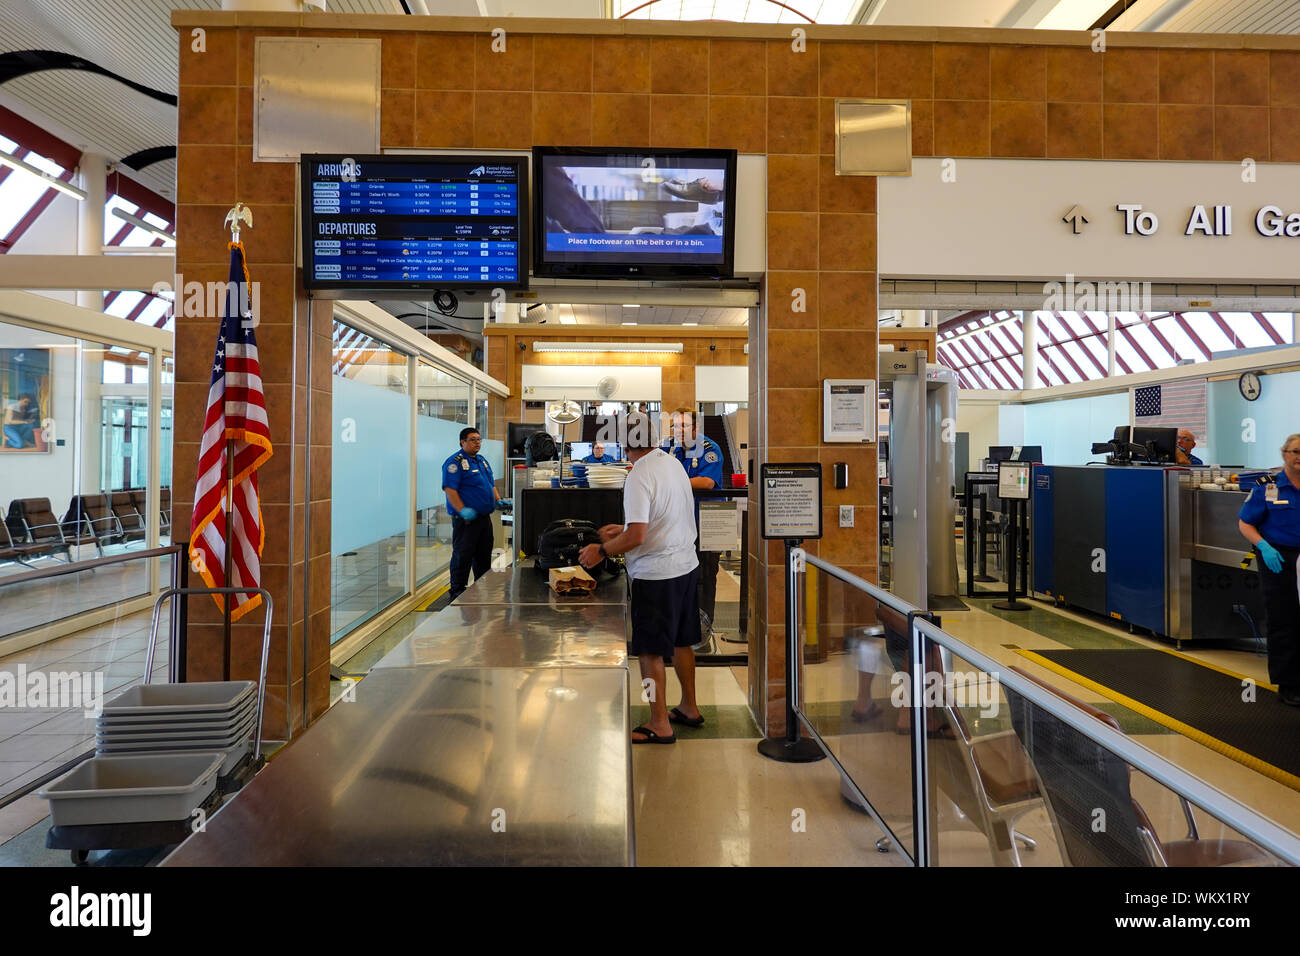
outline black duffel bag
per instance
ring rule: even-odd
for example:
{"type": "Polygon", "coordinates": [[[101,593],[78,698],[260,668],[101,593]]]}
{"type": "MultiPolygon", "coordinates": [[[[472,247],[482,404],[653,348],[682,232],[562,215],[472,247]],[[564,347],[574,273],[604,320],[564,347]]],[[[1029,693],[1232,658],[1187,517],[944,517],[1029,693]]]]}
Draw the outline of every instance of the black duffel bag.
{"type": "MultiPolygon", "coordinates": [[[[553,568],[574,566],[579,565],[579,553],[586,545],[602,543],[598,531],[593,523],[584,519],[559,519],[548,524],[539,537],[537,554],[534,565],[539,571],[548,571],[553,568]]],[[[607,559],[595,567],[587,570],[594,575],[602,570],[611,575],[619,574],[619,564],[607,559]]]]}

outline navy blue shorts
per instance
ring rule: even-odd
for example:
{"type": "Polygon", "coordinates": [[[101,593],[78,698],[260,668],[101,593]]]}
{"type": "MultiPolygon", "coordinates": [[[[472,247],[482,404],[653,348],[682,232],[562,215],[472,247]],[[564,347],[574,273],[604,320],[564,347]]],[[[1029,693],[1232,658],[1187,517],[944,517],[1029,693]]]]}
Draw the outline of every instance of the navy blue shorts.
{"type": "Polygon", "coordinates": [[[644,654],[662,656],[666,661],[671,661],[676,647],[691,647],[701,642],[701,634],[698,602],[696,593],[699,570],[698,566],[687,573],[676,578],[655,580],[635,579],[631,581],[631,616],[632,626],[631,655],[636,656],[644,654]]]}

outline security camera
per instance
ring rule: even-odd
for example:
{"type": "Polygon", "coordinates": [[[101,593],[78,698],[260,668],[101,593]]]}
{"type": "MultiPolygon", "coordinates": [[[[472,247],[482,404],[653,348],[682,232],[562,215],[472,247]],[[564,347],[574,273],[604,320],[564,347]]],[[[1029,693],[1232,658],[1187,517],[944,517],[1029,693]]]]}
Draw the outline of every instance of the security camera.
{"type": "Polygon", "coordinates": [[[709,347],[710,352],[711,351],[715,351],[716,349],[716,344],[711,343],[709,347]]]}
{"type": "Polygon", "coordinates": [[[526,342],[520,341],[518,344],[519,349],[522,351],[526,351],[528,346],[526,342]]]}

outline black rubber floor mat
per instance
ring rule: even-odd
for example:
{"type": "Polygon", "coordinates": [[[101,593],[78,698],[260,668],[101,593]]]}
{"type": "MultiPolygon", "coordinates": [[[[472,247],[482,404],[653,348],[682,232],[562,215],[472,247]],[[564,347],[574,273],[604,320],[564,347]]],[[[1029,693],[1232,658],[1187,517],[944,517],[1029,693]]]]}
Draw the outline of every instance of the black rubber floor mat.
{"type": "Polygon", "coordinates": [[[1300,790],[1300,709],[1281,704],[1277,694],[1263,686],[1249,686],[1244,678],[1224,672],[1172,653],[1154,649],[1017,651],[1024,656],[1143,715],[1265,775],[1300,790]]]}

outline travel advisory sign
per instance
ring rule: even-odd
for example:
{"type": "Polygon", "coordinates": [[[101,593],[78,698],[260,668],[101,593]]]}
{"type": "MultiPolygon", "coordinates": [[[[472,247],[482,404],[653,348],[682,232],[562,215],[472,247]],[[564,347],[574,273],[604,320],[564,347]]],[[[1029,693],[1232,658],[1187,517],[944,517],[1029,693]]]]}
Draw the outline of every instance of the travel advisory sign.
{"type": "Polygon", "coordinates": [[[760,468],[760,508],[762,519],[762,538],[767,539],[802,539],[822,537],[821,478],[821,467],[819,463],[761,463],[760,468]]]}

